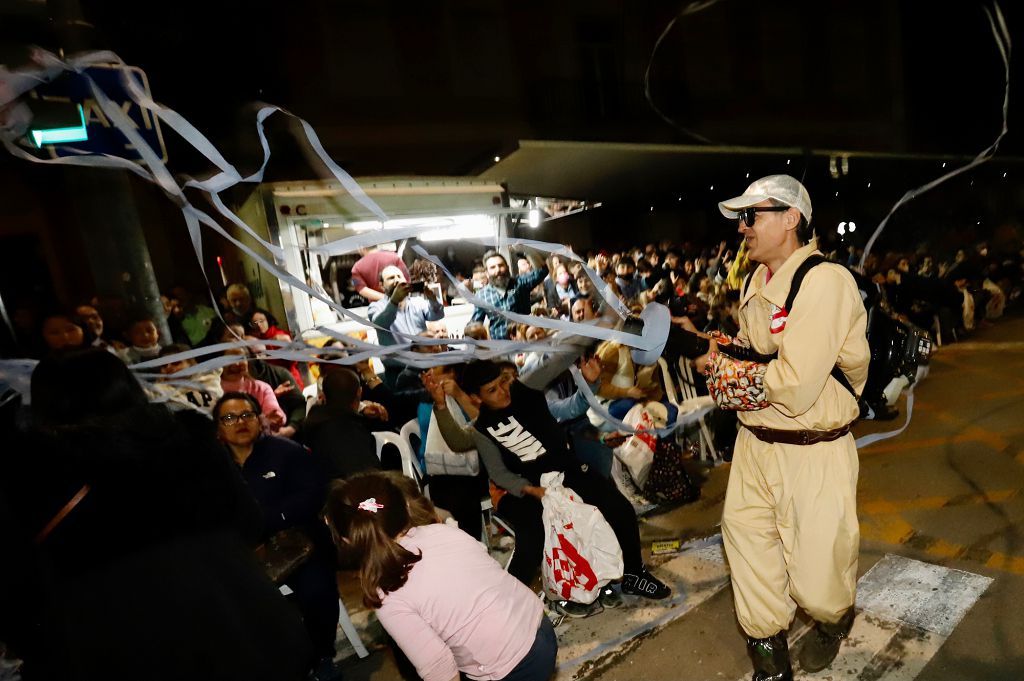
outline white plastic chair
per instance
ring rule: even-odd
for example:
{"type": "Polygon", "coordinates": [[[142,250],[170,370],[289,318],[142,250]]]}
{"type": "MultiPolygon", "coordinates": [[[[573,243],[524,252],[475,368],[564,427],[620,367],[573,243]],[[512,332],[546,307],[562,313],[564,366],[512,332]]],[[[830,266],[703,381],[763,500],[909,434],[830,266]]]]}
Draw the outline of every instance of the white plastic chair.
{"type": "MultiPolygon", "coordinates": [[[[496,514],[496,510],[492,504],[490,496],[481,499],[482,530],[481,542],[490,550],[489,526],[492,522],[499,527],[503,529],[515,542],[515,533],[510,525],[496,514]]],[[[508,571],[516,547],[513,543],[508,559],[503,568],[508,571]]]]}
{"type": "MultiPolygon", "coordinates": [[[[678,392],[676,388],[676,381],[670,368],[664,358],[659,358],[658,362],[661,369],[667,397],[670,403],[682,411],[686,411],[682,404],[690,400],[697,400],[701,398],[697,392],[693,370],[687,358],[681,356],[678,363],[679,371],[678,392]]],[[[699,429],[698,440],[701,459],[714,463],[722,459],[713,445],[714,440],[709,428],[707,416],[702,416],[699,421],[699,429]]]]}
{"type": "MultiPolygon", "coordinates": [[[[421,431],[418,419],[414,418],[404,424],[399,432],[399,436],[405,443],[411,455],[411,462],[408,468],[416,474],[414,478],[426,497],[430,499],[429,490],[424,484],[424,480],[426,476],[425,472],[421,466],[417,453],[417,447],[412,440],[412,436],[416,436],[422,442],[423,435],[421,431]]],[[[409,475],[405,463],[403,458],[403,474],[409,475]]]]}
{"type": "MultiPolygon", "coordinates": [[[[339,614],[338,627],[340,627],[359,658],[365,658],[369,656],[369,652],[363,643],[353,623],[343,600],[339,597],[339,614]]],[[[279,590],[283,596],[288,596],[294,592],[286,585],[280,585],[279,590]]]]}
{"type": "Polygon", "coordinates": [[[312,382],[303,389],[302,393],[305,400],[305,410],[307,415],[318,402],[319,398],[319,387],[317,382],[312,382]]]}
{"type": "MultiPolygon", "coordinates": [[[[511,526],[509,525],[495,513],[491,513],[490,516],[495,523],[505,530],[506,533],[515,541],[515,533],[511,526]]],[[[516,544],[513,542],[512,549],[509,553],[508,559],[503,567],[506,572],[508,571],[516,549],[516,544]]],[[[488,508],[491,506],[489,498],[487,501],[488,508]]],[[[486,532],[486,526],[484,531],[486,532]]]]}
{"type": "Polygon", "coordinates": [[[419,467],[412,449],[407,440],[403,439],[399,434],[388,431],[377,431],[373,433],[376,442],[376,454],[380,460],[383,447],[387,444],[392,444],[398,449],[402,463],[402,470],[403,474],[412,479],[417,483],[417,487],[422,485],[419,467]]]}
{"type": "MultiPolygon", "coordinates": [[[[481,499],[480,506],[482,521],[482,531],[480,539],[485,546],[490,547],[488,528],[489,521],[492,516],[493,507],[489,496],[481,499]]],[[[411,437],[413,435],[423,438],[418,420],[414,419],[403,425],[400,431],[400,437],[407,442],[411,451],[416,451],[412,444],[411,437]]],[[[416,469],[420,474],[420,481],[425,477],[425,472],[421,471],[418,459],[414,458],[416,469]]],[[[430,498],[429,489],[429,485],[423,489],[425,497],[430,498]]],[[[511,530],[503,523],[501,523],[512,536],[511,530]]]]}
{"type": "Polygon", "coordinates": [[[339,598],[339,617],[338,626],[340,627],[359,658],[365,658],[369,656],[369,652],[363,643],[350,617],[343,600],[339,598]]]}
{"type": "Polygon", "coordinates": [[[663,383],[667,400],[673,405],[678,406],[679,402],[679,397],[676,388],[676,382],[666,361],[664,358],[659,358],[658,362],[662,375],[663,383]]]}
{"type": "Polygon", "coordinates": [[[680,357],[678,361],[679,379],[679,386],[682,399],[688,399],[698,396],[696,380],[693,373],[693,369],[688,359],[684,357],[680,357]]]}
{"type": "MultiPolygon", "coordinates": [[[[422,441],[422,435],[418,419],[414,418],[404,424],[399,431],[399,435],[407,444],[411,452],[415,453],[416,447],[413,443],[411,438],[414,435],[422,441]]],[[[420,468],[418,458],[413,459],[417,474],[421,478],[424,476],[423,472],[420,468]]]]}

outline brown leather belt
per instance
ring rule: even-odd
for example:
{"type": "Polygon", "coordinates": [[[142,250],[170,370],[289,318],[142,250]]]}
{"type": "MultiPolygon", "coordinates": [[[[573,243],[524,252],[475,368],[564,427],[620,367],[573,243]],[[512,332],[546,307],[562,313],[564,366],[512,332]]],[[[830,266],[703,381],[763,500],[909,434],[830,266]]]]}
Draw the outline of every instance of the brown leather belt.
{"type": "Polygon", "coordinates": [[[779,443],[805,446],[823,442],[828,442],[836,440],[851,432],[852,423],[837,429],[826,431],[804,430],[782,430],[756,426],[742,425],[758,439],[766,443],[779,443]]]}

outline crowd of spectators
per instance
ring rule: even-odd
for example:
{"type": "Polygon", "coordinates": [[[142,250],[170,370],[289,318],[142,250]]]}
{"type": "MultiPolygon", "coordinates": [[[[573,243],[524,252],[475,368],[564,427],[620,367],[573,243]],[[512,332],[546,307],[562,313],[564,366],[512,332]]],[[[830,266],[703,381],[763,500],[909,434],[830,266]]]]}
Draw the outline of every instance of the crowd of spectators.
{"type": "MultiPolygon", "coordinates": [[[[485,560],[470,549],[486,532],[480,502],[486,498],[515,533],[517,549],[507,571],[512,581],[535,587],[543,542],[540,475],[556,470],[611,523],[625,558],[625,578],[590,604],[555,602],[551,607],[560,616],[583,617],[621,605],[624,595],[664,599],[671,590],[643,565],[635,514],[653,506],[612,473],[615,450],[625,436],[597,413],[566,373],[574,360],[591,390],[616,420],[638,405],[663,404],[668,422],[674,421],[671,377],[656,365],[640,366],[620,344],[573,341],[572,334],[507,320],[500,311],[578,322],[612,319],[602,285],[635,315],[655,301],[668,307],[673,325],[689,331],[735,334],[743,281],[752,264],[724,241],[710,248],[664,242],[615,251],[589,251],[584,259],[601,281],[593,282],[579,261],[555,255],[486,253],[462,282],[489,306],[477,308],[460,334],[437,326],[460,289],[440,286],[436,268],[424,260],[405,265],[394,253],[367,251],[356,290],[369,304],[369,319],[381,327],[377,342],[390,346],[412,335],[501,339],[578,344],[578,353],[517,352],[498,360],[420,368],[388,359],[379,374],[368,359],[350,365],[343,342],[329,342],[313,365],[268,358],[262,340],[291,340],[291,334],[238,283],[227,286],[218,311],[181,286],[164,296],[164,319],[127,316],[121,306],[96,299],[44,316],[22,350],[41,359],[32,378],[30,417],[20,415],[20,434],[4,462],[2,515],[26,556],[5,567],[4,585],[27,584],[14,595],[5,588],[0,634],[41,678],[88,678],[71,673],[83,655],[123,661],[125,671],[151,654],[143,632],[120,643],[109,613],[133,613],[141,577],[119,584],[114,603],[54,597],[87,583],[107,584],[143,567],[158,581],[165,570],[198,570],[187,559],[157,568],[169,547],[182,545],[241,579],[230,598],[216,600],[225,620],[258,608],[272,623],[224,632],[210,665],[226,667],[223,678],[331,678],[338,607],[338,546],[356,544],[367,602],[395,625],[394,637],[425,679],[478,663],[474,678],[504,678],[530,666],[534,679],[550,673],[552,634],[538,627],[533,605],[520,614],[532,630],[514,638],[516,653],[476,648],[471,636],[457,646],[420,648],[429,626],[394,615],[433,586],[418,578],[432,570],[431,541],[469,555],[468,564],[485,560]],[[373,433],[397,433],[409,422],[419,424],[415,455],[432,502],[416,523],[404,515],[369,518],[398,525],[360,525],[371,500],[414,498],[420,492],[359,476],[404,467],[396,450],[381,447],[373,433]],[[242,556],[295,528],[310,537],[313,554],[284,580],[293,608],[283,607],[242,556]],[[221,367],[175,379],[198,360],[185,358],[134,374],[125,367],[224,342],[237,344],[220,354],[235,360],[221,367]],[[69,622],[111,635],[117,646],[91,639],[85,652],[63,627],[69,622]],[[437,523],[435,506],[465,533],[407,529],[437,523]],[[331,493],[328,518],[334,541],[321,520],[330,484],[358,482],[331,493]],[[211,471],[207,479],[176,487],[189,468],[211,471]],[[272,632],[279,641],[302,639],[287,650],[263,641],[272,632]],[[426,554],[422,569],[408,555],[413,548],[426,554]],[[128,536],[116,542],[105,529],[109,524],[128,536]],[[361,500],[364,487],[380,496],[361,500]]],[[[1022,293],[1022,251],[997,252],[984,245],[943,258],[935,254],[893,252],[864,259],[854,247],[825,254],[854,271],[866,303],[928,332],[937,343],[953,342],[999,318],[1022,293]]],[[[168,605],[169,617],[189,639],[189,619],[216,597],[185,599],[190,612],[168,605]]],[[[719,414],[712,417],[715,442],[727,461],[736,421],[719,414]]],[[[507,578],[489,571],[474,587],[486,594],[507,578]]],[[[494,625],[463,608],[457,613],[483,632],[494,625]]],[[[444,352],[448,346],[420,344],[418,353],[444,352]]],[[[118,679],[117,664],[103,670],[118,679]]]]}
{"type": "MultiPolygon", "coordinates": [[[[887,310],[931,333],[936,340],[948,342],[1002,316],[1005,306],[1020,296],[1022,277],[1022,253],[1018,250],[991,251],[985,242],[972,249],[960,249],[942,259],[926,252],[887,251],[883,256],[873,252],[861,265],[862,250],[854,247],[823,249],[830,260],[841,263],[873,283],[873,295],[887,310]]],[[[670,306],[674,323],[682,325],[685,317],[699,330],[736,330],[731,313],[738,299],[743,277],[751,268],[742,250],[735,252],[723,241],[715,248],[697,248],[690,244],[677,245],[665,242],[614,252],[603,250],[586,252],[586,262],[634,313],[639,313],[648,302],[657,301],[670,306]]],[[[581,299],[589,300],[597,317],[603,302],[580,263],[551,255],[547,264],[547,276],[530,290],[530,314],[574,320],[574,304],[581,299]]],[[[518,274],[521,278],[535,271],[527,260],[520,258],[518,274]]],[[[488,283],[486,269],[476,289],[484,289],[488,283]]],[[[509,333],[514,337],[526,330],[516,331],[513,324],[509,333]]],[[[587,313],[579,311],[579,320],[588,319],[587,313]]]]}

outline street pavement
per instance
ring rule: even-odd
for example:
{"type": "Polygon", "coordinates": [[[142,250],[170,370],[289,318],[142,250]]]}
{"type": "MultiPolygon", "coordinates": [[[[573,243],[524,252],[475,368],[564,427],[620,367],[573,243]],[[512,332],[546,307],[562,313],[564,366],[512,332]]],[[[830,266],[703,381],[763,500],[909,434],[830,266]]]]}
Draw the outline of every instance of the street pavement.
{"type": "MultiPolygon", "coordinates": [[[[798,678],[909,681],[1024,680],[1024,408],[1024,318],[1016,316],[977,331],[966,342],[942,347],[932,357],[928,376],[915,388],[914,416],[904,433],[862,449],[858,505],[862,533],[857,623],[832,669],[798,678]]],[[[655,572],[678,587],[671,602],[660,605],[628,599],[626,607],[560,625],[559,680],[643,681],[750,678],[751,671],[733,609],[731,591],[717,533],[729,465],[710,468],[700,502],[641,520],[641,534],[648,549],[651,541],[680,538],[688,548],[673,556],[650,556],[655,572]]],[[[378,648],[367,659],[349,662],[346,679],[399,679],[389,651],[378,648]]],[[[901,417],[893,422],[858,424],[857,435],[901,427],[906,404],[901,402],[901,417]]],[[[793,642],[808,628],[800,614],[789,634],[793,642]]],[[[373,621],[366,613],[353,612],[358,625],[373,621]]]]}

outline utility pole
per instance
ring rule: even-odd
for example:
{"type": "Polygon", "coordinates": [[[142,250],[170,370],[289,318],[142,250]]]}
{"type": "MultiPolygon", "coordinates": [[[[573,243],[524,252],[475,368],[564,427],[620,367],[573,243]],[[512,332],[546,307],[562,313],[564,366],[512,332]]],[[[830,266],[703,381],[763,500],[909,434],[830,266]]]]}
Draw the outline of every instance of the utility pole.
{"type": "MultiPolygon", "coordinates": [[[[171,337],[153,268],[127,171],[115,169],[99,169],[80,167],[63,168],[64,181],[75,221],[79,231],[98,296],[125,300],[127,317],[146,316],[154,321],[164,343],[171,343],[171,337]]],[[[62,53],[71,54],[91,49],[93,26],[84,19],[78,0],[47,0],[47,7],[62,53]]]]}

